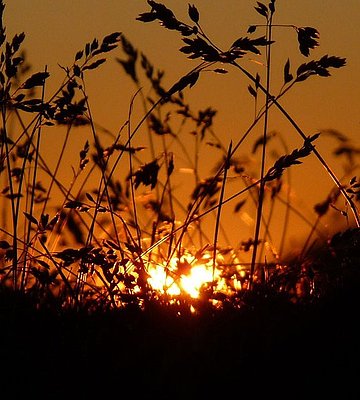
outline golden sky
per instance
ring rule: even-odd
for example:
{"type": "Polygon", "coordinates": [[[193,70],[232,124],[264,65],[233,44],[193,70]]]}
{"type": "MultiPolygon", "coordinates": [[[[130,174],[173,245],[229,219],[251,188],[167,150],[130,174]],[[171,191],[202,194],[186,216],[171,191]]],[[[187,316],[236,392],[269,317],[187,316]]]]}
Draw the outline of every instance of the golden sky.
{"type": "MultiPolygon", "coordinates": [[[[8,36],[24,31],[26,35],[24,47],[35,72],[42,70],[46,65],[51,76],[47,88],[49,93],[57,87],[64,76],[58,65],[71,66],[75,53],[95,38],[100,39],[111,32],[120,31],[160,69],[165,71],[165,81],[169,88],[182,76],[192,69],[198,62],[189,60],[177,50],[183,45],[178,34],[163,28],[156,22],[144,24],[136,20],[138,14],[150,10],[146,0],[11,0],[5,2],[5,22],[8,36]]],[[[339,70],[334,70],[330,78],[313,77],[295,87],[281,102],[307,135],[312,135],[320,130],[335,129],[348,136],[355,147],[360,147],[360,81],[358,77],[360,69],[360,26],[358,22],[360,7],[360,0],[278,0],[274,23],[315,27],[320,33],[320,45],[307,58],[299,54],[295,30],[280,28],[274,30],[273,75],[272,88],[275,94],[281,88],[284,63],[289,57],[293,71],[301,64],[328,54],[347,58],[347,66],[339,70]]],[[[247,90],[249,82],[237,71],[230,69],[227,75],[203,74],[196,85],[185,93],[190,102],[200,109],[210,106],[219,111],[214,126],[226,147],[231,139],[235,143],[253,119],[253,102],[247,90]]],[[[122,56],[120,49],[108,54],[108,63],[94,72],[88,87],[93,110],[94,119],[107,128],[116,132],[126,119],[130,100],[136,91],[113,58],[122,56]]],[[[200,13],[200,23],[209,36],[221,47],[227,49],[238,37],[245,36],[248,25],[264,23],[254,9],[256,2],[251,0],[196,0],[190,3],[196,5],[200,13]]],[[[296,170],[294,179],[306,184],[300,187],[302,203],[310,213],[315,202],[323,200],[333,185],[315,160],[310,160],[296,170]]],[[[300,147],[302,142],[286,120],[277,111],[270,116],[270,129],[278,131],[288,141],[289,149],[300,147]]],[[[342,174],[342,161],[331,157],[332,150],[338,143],[332,138],[323,134],[317,141],[317,147],[337,173],[342,174]]],[[[188,1],[178,0],[159,1],[173,10],[176,16],[189,22],[187,14],[188,1]]],[[[263,57],[255,56],[241,60],[242,65],[255,73],[264,74],[263,57]]],[[[244,152],[248,152],[253,142],[254,138],[244,145],[244,152]]],[[[56,150],[52,139],[48,141],[49,151],[56,150]]]]}
{"type": "MultiPolygon", "coordinates": [[[[76,52],[95,37],[99,38],[114,31],[121,31],[160,68],[166,70],[169,86],[195,64],[177,50],[182,44],[177,34],[161,28],[157,22],[145,24],[135,20],[140,12],[149,11],[146,0],[64,0],[60,1],[40,0],[6,0],[5,18],[8,35],[23,31],[26,35],[25,46],[35,69],[40,69],[46,64],[53,75],[59,73],[57,63],[70,65],[76,52]]],[[[320,47],[311,53],[313,58],[331,54],[347,58],[348,64],[343,70],[334,71],[333,77],[325,79],[313,79],[295,90],[287,99],[287,107],[302,123],[305,129],[314,130],[332,127],[340,130],[356,139],[359,132],[360,83],[356,77],[360,67],[359,45],[360,41],[360,27],[358,23],[360,4],[358,0],[339,1],[335,0],[278,0],[275,22],[300,26],[312,26],[320,31],[320,47]]],[[[199,0],[194,3],[200,11],[200,21],[213,40],[225,48],[239,37],[244,35],[249,24],[262,22],[261,17],[254,11],[255,0],[227,0],[223,1],[199,0]]],[[[243,110],[237,104],[242,102],[242,87],[246,85],[242,77],[237,76],[237,85],[232,82],[233,76],[220,77],[211,76],[192,92],[200,104],[209,102],[219,110],[220,117],[225,119],[227,129],[234,130],[243,110]],[[202,95],[203,88],[211,85],[211,90],[206,90],[206,95],[202,95]]],[[[289,56],[294,67],[309,60],[298,55],[296,38],[292,30],[278,29],[274,35],[279,44],[274,75],[282,74],[283,64],[289,56]]],[[[164,0],[163,3],[173,10],[178,17],[186,19],[188,1],[178,0],[164,0]]],[[[248,67],[249,61],[244,59],[244,65],[248,67]]],[[[104,77],[99,73],[99,80],[104,77]]],[[[108,58],[118,55],[114,53],[108,58]]]]}

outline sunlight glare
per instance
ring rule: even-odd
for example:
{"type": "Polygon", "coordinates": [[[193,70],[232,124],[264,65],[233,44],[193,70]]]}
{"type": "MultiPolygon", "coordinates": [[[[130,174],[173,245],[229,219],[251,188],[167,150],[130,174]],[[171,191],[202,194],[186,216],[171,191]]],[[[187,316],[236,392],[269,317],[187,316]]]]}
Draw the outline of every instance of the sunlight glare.
{"type": "Polygon", "coordinates": [[[175,296],[180,294],[180,288],[176,284],[171,276],[167,274],[165,268],[161,266],[157,265],[158,266],[151,267],[148,272],[150,276],[148,279],[148,283],[150,284],[153,289],[159,291],[160,293],[164,293],[175,296]]]}
{"type": "Polygon", "coordinates": [[[181,278],[181,286],[185,292],[189,294],[193,298],[198,298],[200,294],[200,290],[203,285],[212,281],[213,277],[212,271],[211,271],[204,265],[199,265],[192,268],[189,275],[183,275],[181,278]]]}
{"type": "Polygon", "coordinates": [[[149,275],[148,282],[152,288],[162,294],[166,294],[172,296],[176,296],[182,293],[189,295],[191,298],[196,299],[200,297],[200,293],[203,286],[215,282],[215,290],[226,292],[227,290],[225,282],[220,276],[220,272],[217,268],[213,269],[213,260],[209,253],[201,261],[197,260],[194,264],[194,256],[190,254],[188,255],[183,255],[180,260],[176,257],[172,257],[167,266],[160,264],[151,264],[147,271],[149,275]],[[180,272],[178,267],[181,263],[190,267],[190,269],[180,272]]]}

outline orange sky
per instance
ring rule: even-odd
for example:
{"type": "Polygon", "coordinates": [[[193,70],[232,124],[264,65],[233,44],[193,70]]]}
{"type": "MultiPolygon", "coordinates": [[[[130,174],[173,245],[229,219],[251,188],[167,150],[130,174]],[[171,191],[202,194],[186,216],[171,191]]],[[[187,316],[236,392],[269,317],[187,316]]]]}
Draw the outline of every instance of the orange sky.
{"type": "MultiPolygon", "coordinates": [[[[121,31],[160,68],[165,70],[170,85],[194,65],[177,51],[182,44],[177,34],[163,29],[156,23],[144,24],[136,21],[136,15],[149,9],[146,0],[64,0],[60,2],[41,0],[13,0],[6,2],[5,19],[9,35],[22,31],[26,33],[25,45],[34,68],[41,69],[46,63],[51,74],[56,76],[59,70],[57,64],[71,64],[76,51],[82,48],[84,44],[95,37],[99,38],[114,31],[121,31]]],[[[314,130],[329,127],[339,129],[357,139],[359,130],[359,122],[360,82],[355,77],[360,68],[360,56],[358,51],[360,40],[360,27],[358,23],[360,5],[357,0],[348,0],[341,2],[334,0],[290,0],[284,1],[278,0],[276,18],[275,22],[317,27],[321,35],[320,47],[312,53],[313,59],[324,54],[332,54],[347,58],[348,66],[340,71],[334,71],[333,78],[323,79],[314,79],[296,90],[287,100],[287,107],[302,123],[305,129],[314,130]]],[[[199,0],[194,3],[200,11],[202,25],[215,41],[225,48],[240,36],[244,35],[248,25],[252,23],[261,23],[261,19],[252,7],[257,3],[252,0],[226,0],[221,2],[208,0],[199,0]]],[[[237,104],[242,101],[241,80],[237,75],[237,84],[233,84],[233,76],[219,77],[209,76],[192,93],[199,103],[205,104],[210,103],[219,110],[220,116],[226,123],[226,129],[235,130],[242,111],[237,104]],[[212,90],[206,90],[206,96],[202,96],[203,89],[210,85],[212,90]]],[[[291,30],[278,30],[275,37],[279,42],[277,69],[281,76],[283,63],[289,56],[295,66],[308,60],[298,55],[295,36],[291,30]]],[[[179,18],[186,18],[187,1],[168,0],[162,2],[172,9],[179,18]]],[[[249,61],[244,61],[245,65],[249,65],[249,61]]],[[[99,73],[99,79],[105,78],[99,73]]],[[[110,88],[114,82],[109,82],[110,88]]]]}
{"type": "MultiPolygon", "coordinates": [[[[42,70],[46,64],[51,75],[48,86],[49,93],[59,85],[63,75],[57,64],[70,66],[77,51],[83,48],[86,43],[116,31],[120,31],[159,68],[166,71],[165,82],[170,86],[197,64],[177,51],[182,45],[179,35],[161,28],[157,22],[145,24],[135,20],[138,14],[149,10],[146,0],[64,0],[60,1],[40,0],[5,0],[5,23],[9,37],[24,30],[26,37],[24,45],[34,72],[42,70]]],[[[328,78],[315,77],[298,86],[284,98],[282,103],[307,135],[326,129],[335,129],[350,137],[356,147],[360,147],[359,137],[360,123],[360,82],[358,75],[360,68],[360,26],[358,22],[360,4],[358,0],[348,0],[340,2],[336,0],[278,0],[275,23],[316,27],[320,32],[320,46],[307,58],[299,54],[294,30],[279,29],[274,32],[275,45],[273,56],[273,90],[275,94],[281,85],[284,64],[289,57],[294,71],[302,63],[319,58],[325,54],[347,57],[347,66],[340,70],[333,70],[333,76],[328,78]]],[[[228,75],[203,74],[197,85],[185,94],[194,107],[204,108],[210,106],[219,111],[215,122],[216,130],[226,146],[232,139],[235,143],[253,119],[253,104],[247,91],[248,81],[236,71],[230,70],[228,75]]],[[[130,100],[136,90],[113,59],[122,55],[120,49],[108,55],[109,62],[94,72],[89,84],[90,99],[93,105],[94,119],[112,131],[117,131],[126,119],[130,100]]],[[[254,11],[255,0],[226,0],[221,2],[212,0],[198,0],[192,2],[200,10],[200,22],[206,31],[220,47],[226,48],[238,38],[245,35],[249,24],[262,23],[262,18],[254,11]]],[[[301,203],[311,215],[313,203],[324,200],[332,184],[315,160],[308,160],[295,173],[294,179],[307,185],[299,187],[301,203]]],[[[279,131],[288,141],[290,149],[301,146],[302,142],[287,122],[275,111],[270,117],[270,129],[279,131]]],[[[331,158],[331,150],[337,143],[326,135],[317,140],[317,146],[337,173],[342,174],[342,163],[331,158]]],[[[164,0],[163,3],[173,10],[179,19],[187,19],[188,1],[164,0]]],[[[254,72],[264,73],[264,67],[254,63],[254,59],[242,59],[242,65],[254,72]]],[[[48,143],[49,151],[57,151],[52,138],[48,143]]],[[[248,152],[253,140],[244,145],[244,152],[248,152]]]]}

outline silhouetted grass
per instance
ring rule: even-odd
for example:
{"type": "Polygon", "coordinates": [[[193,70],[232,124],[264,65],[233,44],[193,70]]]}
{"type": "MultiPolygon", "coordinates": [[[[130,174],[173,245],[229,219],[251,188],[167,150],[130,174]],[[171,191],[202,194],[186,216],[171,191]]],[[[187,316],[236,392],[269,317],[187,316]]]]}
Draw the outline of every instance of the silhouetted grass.
{"type": "MultiPolygon", "coordinates": [[[[194,5],[188,5],[189,23],[179,21],[171,10],[159,3],[148,0],[151,10],[137,17],[141,22],[159,21],[164,28],[178,32],[184,45],[180,51],[199,63],[169,88],[163,87],[164,72],[156,68],[145,54],[135,48],[125,33],[116,32],[89,42],[76,53],[72,66],[64,67],[64,82],[49,96],[46,85],[51,73],[46,70],[31,75],[21,47],[26,35],[21,33],[8,40],[3,24],[1,30],[1,135],[0,316],[2,352],[2,392],[19,399],[21,395],[72,396],[123,396],[127,389],[131,396],[169,399],[220,396],[275,396],[285,398],[325,397],[337,393],[343,398],[357,398],[356,368],[359,352],[357,323],[360,240],[358,204],[360,184],[356,176],[358,151],[344,134],[330,130],[322,133],[339,141],[333,155],[347,157],[343,178],[338,178],[315,145],[319,132],[307,136],[282,104],[288,90],[310,78],[330,76],[330,70],[345,67],[345,58],[327,55],[301,64],[295,71],[288,59],[283,67],[284,83],[276,94],[270,92],[272,66],[272,30],[279,27],[294,30],[302,56],[306,57],[320,42],[315,28],[273,24],[275,1],[254,6],[266,24],[253,25],[225,51],[219,48],[200,26],[200,13],[194,5]],[[194,85],[204,71],[225,74],[231,68],[249,78],[248,92],[254,99],[255,119],[235,143],[222,143],[213,126],[217,111],[211,107],[195,111],[186,99],[186,91],[194,85]],[[92,116],[92,105],[86,89],[88,74],[101,67],[115,50],[120,53],[114,60],[136,86],[127,119],[115,134],[98,125],[92,116]],[[331,194],[324,193],[324,202],[314,205],[315,221],[310,221],[290,202],[290,172],[312,153],[335,183],[331,194]],[[227,242],[230,235],[222,219],[229,203],[235,215],[251,211],[255,217],[253,238],[239,238],[238,244],[227,242]],[[302,140],[302,147],[290,150],[282,136],[269,131],[267,120],[273,108],[277,108],[302,140]],[[309,224],[310,232],[298,254],[291,254],[285,247],[291,212],[309,224]],[[86,129],[90,136],[76,154],[70,183],[62,182],[63,158],[75,129],[86,129]],[[196,266],[205,266],[212,274],[194,297],[180,285],[196,266]],[[43,134],[63,127],[65,135],[54,164],[42,146],[43,134]],[[253,154],[261,153],[256,170],[241,157],[242,144],[260,122],[264,124],[262,137],[253,137],[253,154]],[[253,75],[241,65],[241,59],[264,51],[265,76],[253,75]],[[319,226],[330,210],[335,211],[347,228],[325,236],[319,226]],[[177,186],[177,176],[184,167],[191,171],[193,182],[185,185],[189,196],[185,203],[177,186]],[[204,176],[200,154],[210,147],[218,155],[208,176],[204,176]],[[269,145],[278,139],[282,151],[268,167],[269,145]],[[271,240],[274,225],[283,225],[282,239],[278,246],[271,240]],[[273,221],[273,210],[279,204],[285,205],[284,221],[273,221]],[[142,118],[134,123],[134,101],[140,97],[143,110],[142,118]],[[151,284],[155,267],[164,272],[160,289],[151,284]],[[210,230],[205,227],[208,215],[213,217],[210,230]],[[140,131],[146,133],[146,139],[138,139],[140,131]],[[170,292],[177,285],[180,293],[170,292]],[[264,34],[253,38],[260,29],[264,34]]],[[[6,5],[0,1],[1,17],[6,5]]]]}

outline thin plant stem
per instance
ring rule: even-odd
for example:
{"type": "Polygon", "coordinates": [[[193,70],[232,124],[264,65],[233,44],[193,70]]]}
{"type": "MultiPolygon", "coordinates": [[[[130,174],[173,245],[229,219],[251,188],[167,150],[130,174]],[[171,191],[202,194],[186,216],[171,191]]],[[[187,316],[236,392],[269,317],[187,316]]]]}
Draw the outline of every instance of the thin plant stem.
{"type": "Polygon", "coordinates": [[[214,290],[216,265],[217,249],[219,230],[221,218],[221,214],[224,196],[227,176],[227,173],[230,167],[230,160],[231,154],[232,142],[230,142],[228,150],[222,183],[219,198],[216,219],[215,223],[214,240],[213,260],[212,279],[212,291],[214,290]]]}
{"type": "MultiPolygon", "coordinates": [[[[137,243],[139,250],[141,247],[141,233],[140,228],[138,222],[137,210],[135,194],[133,171],[132,153],[133,152],[129,151],[129,161],[130,185],[131,197],[133,209],[134,219],[137,236],[137,243]]],[[[128,145],[131,149],[131,116],[134,102],[137,94],[141,92],[141,88],[140,87],[131,100],[128,115],[128,122],[127,126],[128,136],[128,145]]]]}
{"type": "Polygon", "coordinates": [[[5,147],[5,155],[6,165],[9,185],[9,189],[11,202],[11,209],[13,236],[12,246],[13,248],[12,266],[13,278],[13,286],[14,290],[17,290],[17,258],[18,248],[17,241],[18,223],[15,202],[15,191],[13,183],[11,168],[11,162],[9,145],[8,140],[8,133],[6,127],[7,112],[5,102],[2,102],[1,109],[2,122],[3,128],[3,140],[5,147]]]}
{"type": "MultiPolygon", "coordinates": [[[[31,192],[30,198],[29,213],[31,216],[33,213],[34,206],[35,200],[35,195],[37,175],[39,159],[40,150],[41,134],[41,127],[43,116],[41,112],[38,119],[37,138],[35,148],[35,156],[33,172],[33,176],[31,192]]],[[[24,257],[24,263],[21,281],[20,286],[22,291],[24,287],[26,277],[25,274],[26,263],[27,253],[27,246],[30,240],[31,224],[28,220],[27,237],[25,246],[24,257]]],[[[43,81],[41,97],[42,104],[44,103],[45,95],[45,90],[46,80],[43,81]]],[[[47,66],[45,66],[44,72],[47,73],[47,66]]],[[[23,159],[25,160],[28,158],[26,157],[23,159]]],[[[28,147],[30,148],[30,143],[28,147]]]]}
{"type": "Polygon", "coordinates": [[[265,180],[263,179],[265,174],[266,148],[269,116],[270,88],[271,59],[271,51],[272,29],[272,22],[273,12],[271,12],[267,25],[267,39],[269,43],[266,47],[267,52],[266,53],[266,81],[265,104],[265,109],[263,133],[263,139],[261,161],[260,182],[258,202],[254,238],[254,242],[251,263],[249,282],[249,289],[252,290],[253,281],[255,270],[255,266],[260,233],[261,221],[263,209],[265,186],[265,180]]]}

